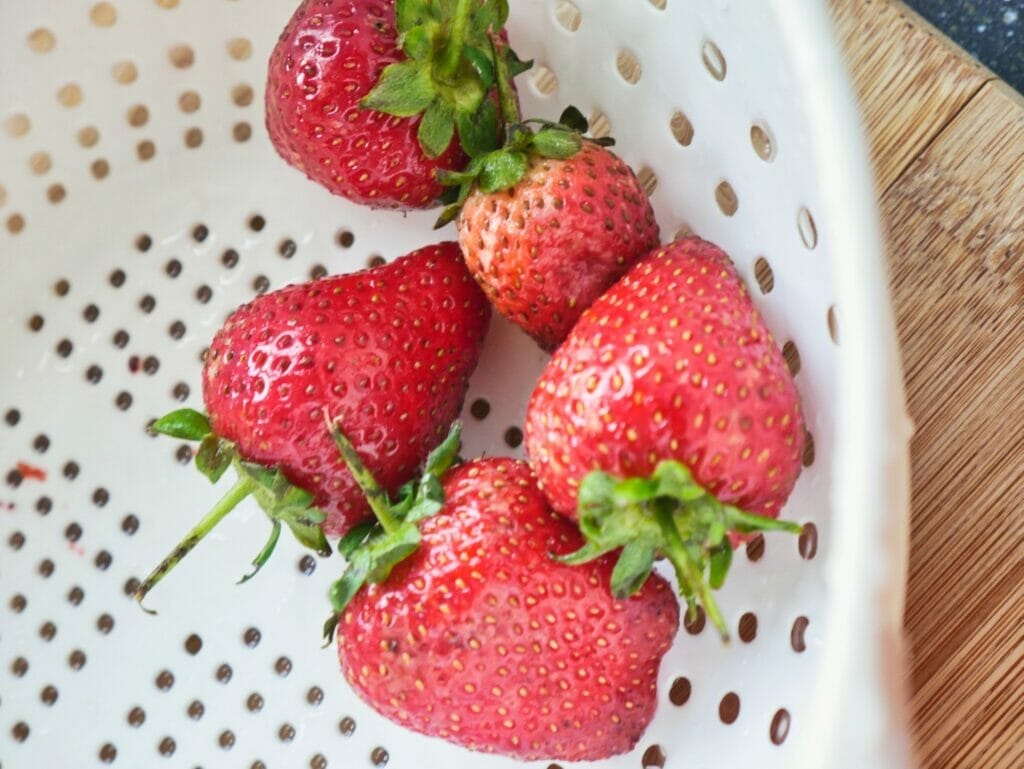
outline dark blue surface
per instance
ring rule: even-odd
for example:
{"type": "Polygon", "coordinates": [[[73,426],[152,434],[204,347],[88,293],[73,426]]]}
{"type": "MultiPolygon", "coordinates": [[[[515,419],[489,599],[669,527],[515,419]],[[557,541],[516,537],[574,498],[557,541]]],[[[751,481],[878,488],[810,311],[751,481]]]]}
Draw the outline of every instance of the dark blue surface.
{"type": "Polygon", "coordinates": [[[1019,91],[1024,92],[1024,0],[905,0],[908,4],[1019,91]]]}

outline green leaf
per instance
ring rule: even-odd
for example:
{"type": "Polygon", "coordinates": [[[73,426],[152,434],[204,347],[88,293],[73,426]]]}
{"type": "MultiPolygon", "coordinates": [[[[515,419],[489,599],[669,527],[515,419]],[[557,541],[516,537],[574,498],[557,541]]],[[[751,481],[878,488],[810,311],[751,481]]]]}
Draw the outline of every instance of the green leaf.
{"type": "Polygon", "coordinates": [[[433,225],[433,229],[437,230],[445,226],[457,218],[464,202],[464,199],[460,201],[449,205],[444,208],[433,225]]]}
{"type": "Polygon", "coordinates": [[[719,589],[724,583],[732,562],[733,552],[727,538],[722,545],[711,551],[709,562],[709,584],[714,589],[719,589]]]}
{"type": "Polygon", "coordinates": [[[235,445],[218,437],[212,433],[208,433],[202,439],[196,455],[196,467],[213,483],[218,482],[237,455],[235,445]]]}
{"type": "Polygon", "coordinates": [[[363,108],[375,110],[399,117],[411,117],[419,114],[429,107],[435,96],[435,88],[430,76],[429,68],[414,60],[405,60],[388,65],[384,70],[376,86],[359,102],[363,108]]]}
{"type": "Polygon", "coordinates": [[[244,576],[239,580],[238,584],[243,584],[248,581],[258,573],[269,559],[273,553],[279,540],[281,529],[281,524],[279,520],[274,520],[270,536],[263,548],[252,561],[253,571],[244,576]]]}
{"type": "Polygon", "coordinates": [[[332,584],[329,594],[329,598],[333,607],[338,615],[342,614],[351,600],[365,583],[371,566],[369,553],[363,549],[354,553],[345,572],[341,578],[332,584]]]}
{"type": "MultiPolygon", "coordinates": [[[[259,486],[257,492],[261,491],[268,494],[273,494],[273,490],[280,476],[280,471],[275,468],[268,468],[257,463],[247,462],[242,461],[237,464],[239,474],[252,480],[259,486]]],[[[272,497],[268,498],[272,501],[276,501],[276,498],[272,497]]]]}
{"type": "Polygon", "coordinates": [[[421,543],[421,536],[418,527],[410,522],[399,528],[396,532],[384,536],[378,541],[371,543],[368,549],[370,554],[370,568],[367,574],[367,580],[376,584],[384,582],[388,577],[395,566],[415,552],[421,543]]]}
{"type": "Polygon", "coordinates": [[[581,548],[571,553],[563,555],[551,555],[551,558],[557,562],[569,565],[580,565],[594,560],[614,550],[618,546],[601,546],[592,541],[587,541],[581,548]]]}
{"type": "Polygon", "coordinates": [[[495,68],[490,55],[481,49],[473,46],[466,46],[463,51],[463,55],[472,66],[479,78],[481,84],[487,92],[494,87],[496,80],[495,68]]]}
{"type": "Polygon", "coordinates": [[[430,0],[396,0],[395,7],[396,26],[399,33],[407,33],[415,27],[435,18],[430,0]]]}
{"type": "MultiPolygon", "coordinates": [[[[468,171],[453,171],[446,169],[438,169],[436,173],[436,178],[441,184],[457,188],[460,185],[473,183],[477,177],[476,173],[468,171]]],[[[459,190],[455,189],[456,196],[459,190]]]]}
{"type": "MultiPolygon", "coordinates": [[[[478,177],[485,157],[474,157],[469,163],[463,171],[456,171],[445,169],[439,169],[436,173],[438,179],[442,184],[454,186],[472,185],[478,177]]],[[[459,198],[457,197],[451,202],[459,202],[459,198]]],[[[461,191],[456,190],[457,194],[461,191]]]]}
{"type": "Polygon", "coordinates": [[[614,477],[602,471],[594,470],[586,475],[580,485],[578,496],[578,503],[581,514],[586,514],[591,510],[605,510],[609,505],[617,483],[614,477]]]}
{"type": "MultiPolygon", "coordinates": [[[[460,187],[462,183],[456,183],[453,185],[447,186],[438,199],[441,204],[445,206],[450,206],[457,202],[460,192],[459,186],[460,187]]],[[[443,169],[439,169],[436,173],[439,180],[443,169]]],[[[439,182],[442,184],[448,184],[445,182],[439,182]]]]}
{"type": "Polygon", "coordinates": [[[557,159],[564,159],[572,157],[581,150],[583,143],[581,136],[577,133],[554,128],[544,128],[533,137],[532,148],[543,157],[557,159]]]}
{"type": "Polygon", "coordinates": [[[285,518],[284,521],[289,527],[296,539],[305,547],[324,557],[331,555],[331,549],[320,526],[314,524],[309,525],[295,519],[285,518]]]}
{"type": "Polygon", "coordinates": [[[451,81],[443,81],[435,78],[434,83],[437,92],[446,103],[452,106],[455,113],[472,114],[478,109],[487,96],[488,90],[470,61],[462,59],[456,72],[451,81]]]}
{"type": "Polygon", "coordinates": [[[489,30],[500,31],[504,26],[507,20],[509,12],[508,0],[487,0],[474,12],[471,18],[470,34],[472,39],[485,38],[489,30]]]}
{"type": "Polygon", "coordinates": [[[707,496],[707,492],[695,481],[689,469],[681,463],[674,461],[662,461],[656,468],[652,476],[659,486],[659,495],[669,497],[682,502],[691,502],[707,496]]]}
{"type": "Polygon", "coordinates": [[[527,150],[531,148],[534,135],[533,131],[525,124],[520,123],[506,125],[506,138],[504,150],[527,150]]]}
{"type": "MultiPolygon", "coordinates": [[[[456,115],[456,123],[461,147],[469,157],[473,158],[484,155],[498,148],[499,138],[499,123],[497,109],[492,99],[485,98],[476,112],[471,114],[460,113],[456,115]]],[[[442,181],[443,185],[449,183],[442,181]]]]}
{"type": "Polygon", "coordinates": [[[428,157],[437,157],[446,151],[450,144],[454,135],[455,125],[453,108],[440,98],[435,98],[427,109],[420,123],[417,136],[421,146],[428,157]]]}
{"type": "Polygon", "coordinates": [[[643,585],[651,573],[654,561],[654,547],[648,542],[640,540],[631,542],[624,547],[613,570],[611,577],[611,588],[614,596],[621,599],[626,598],[636,593],[643,585]]]}
{"type": "Polygon", "coordinates": [[[342,616],[337,613],[332,613],[324,623],[322,630],[322,633],[324,641],[322,648],[326,648],[334,639],[338,625],[342,616]]]}
{"type": "Polygon", "coordinates": [[[618,505],[633,505],[647,502],[657,497],[658,485],[655,481],[644,478],[629,478],[616,485],[613,495],[614,502],[618,505]]]}
{"type": "Polygon", "coordinates": [[[413,505],[416,495],[417,485],[411,481],[403,485],[399,490],[396,496],[396,500],[392,502],[392,512],[397,519],[403,520],[413,505]]]}
{"type": "Polygon", "coordinates": [[[525,153],[517,151],[504,151],[500,150],[485,156],[478,181],[478,185],[481,191],[488,194],[513,187],[523,178],[529,167],[529,162],[525,153]]]}
{"type": "Polygon", "coordinates": [[[154,422],[151,428],[154,432],[176,438],[193,441],[199,441],[212,431],[209,421],[205,415],[192,409],[187,408],[174,411],[162,417],[154,422]]]}
{"type": "Polygon", "coordinates": [[[519,58],[515,51],[511,48],[507,47],[505,56],[510,75],[513,78],[531,69],[534,63],[533,60],[523,60],[519,58]]]}
{"type": "Polygon", "coordinates": [[[437,30],[437,25],[422,24],[411,29],[402,37],[402,49],[410,59],[422,62],[428,60],[433,52],[433,40],[437,30]]]}
{"type": "Polygon", "coordinates": [[[583,134],[589,130],[589,122],[579,109],[574,106],[570,105],[561,113],[558,123],[573,131],[583,134]]]}
{"type": "Polygon", "coordinates": [[[339,540],[336,546],[337,552],[347,560],[370,536],[382,530],[375,520],[371,519],[355,525],[339,540]]]}
{"type": "Polygon", "coordinates": [[[460,421],[455,421],[451,426],[449,432],[443,441],[434,448],[428,455],[424,465],[424,473],[439,477],[452,467],[458,454],[461,444],[461,434],[462,426],[460,421]]]}

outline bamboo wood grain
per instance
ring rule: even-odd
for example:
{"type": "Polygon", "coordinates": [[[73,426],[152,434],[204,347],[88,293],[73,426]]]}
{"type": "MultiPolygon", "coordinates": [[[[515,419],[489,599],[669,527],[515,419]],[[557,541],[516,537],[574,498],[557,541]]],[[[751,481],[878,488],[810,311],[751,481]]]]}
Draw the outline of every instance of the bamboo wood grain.
{"type": "Polygon", "coordinates": [[[832,0],[831,4],[837,31],[867,125],[879,188],[885,190],[993,75],[902,3],[889,0],[832,0]]]}
{"type": "Polygon", "coordinates": [[[905,367],[909,410],[918,428],[912,444],[912,531],[906,626],[909,643],[914,738],[922,769],[1021,769],[1024,765],[1024,100],[899,3],[882,0],[833,0],[833,9],[864,114],[880,192],[880,206],[887,231],[893,295],[905,367]]]}

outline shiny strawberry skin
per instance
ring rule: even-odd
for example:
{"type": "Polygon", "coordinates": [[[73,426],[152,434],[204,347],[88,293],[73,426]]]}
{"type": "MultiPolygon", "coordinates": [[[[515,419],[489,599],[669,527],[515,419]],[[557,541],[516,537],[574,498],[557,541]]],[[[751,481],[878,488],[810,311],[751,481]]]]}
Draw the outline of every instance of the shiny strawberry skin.
{"type": "Polygon", "coordinates": [[[561,343],[583,311],[659,241],[659,230],[649,200],[629,167],[609,150],[587,141],[582,150],[565,161],[532,156],[526,176],[511,190],[489,194],[474,192],[464,205],[458,221],[459,239],[467,264],[497,310],[521,327],[549,352],[561,343]]]}
{"type": "Polygon", "coordinates": [[[353,274],[329,277],[266,294],[233,312],[212,342],[203,370],[203,395],[215,434],[235,442],[244,459],[266,465],[280,465],[291,482],[315,494],[315,504],[328,512],[324,533],[337,536],[369,514],[365,499],[342,461],[324,424],[324,409],[335,418],[383,487],[392,491],[412,477],[428,453],[444,437],[461,408],[470,375],[476,366],[490,317],[490,306],[464,267],[456,243],[445,243],[419,250],[390,264],[353,274]]]}
{"type": "Polygon", "coordinates": [[[416,137],[421,117],[399,118],[359,107],[359,101],[371,91],[387,65],[405,58],[396,41],[394,0],[304,0],[281,35],[270,57],[266,95],[266,124],[272,144],[288,163],[333,193],[363,205],[404,210],[434,207],[444,189],[435,178],[436,169],[461,169],[467,160],[456,139],[438,159],[425,156],[416,137]]]}
{"type": "Polygon", "coordinates": [[[798,393],[778,346],[750,299],[728,256],[712,244],[692,237],[651,252],[587,311],[548,365],[531,397],[526,420],[526,448],[541,486],[554,507],[565,515],[576,516],[578,483],[592,470],[599,469],[618,477],[649,476],[661,460],[674,459],[688,466],[699,483],[724,502],[755,514],[776,518],[799,476],[805,431],[798,393]]]}
{"type": "Polygon", "coordinates": [[[637,595],[625,600],[613,599],[607,587],[612,564],[608,557],[577,568],[556,563],[548,553],[569,553],[582,543],[576,528],[550,510],[525,462],[502,458],[476,460],[451,470],[444,478],[445,504],[441,512],[423,522],[421,549],[397,567],[383,584],[368,586],[351,601],[339,624],[338,650],[343,672],[356,691],[378,712],[403,726],[477,750],[528,759],[593,760],[628,751],[636,744],[654,713],[658,667],[678,628],[679,608],[668,582],[654,575],[637,595]]]}

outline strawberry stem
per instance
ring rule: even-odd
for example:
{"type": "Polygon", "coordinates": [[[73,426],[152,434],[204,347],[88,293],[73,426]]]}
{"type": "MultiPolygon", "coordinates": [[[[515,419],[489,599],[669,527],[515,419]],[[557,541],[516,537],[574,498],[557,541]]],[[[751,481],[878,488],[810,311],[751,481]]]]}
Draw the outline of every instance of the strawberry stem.
{"type": "Polygon", "coordinates": [[[498,90],[504,125],[510,126],[520,122],[521,116],[518,103],[513,86],[513,81],[509,66],[507,51],[508,47],[497,32],[491,31],[489,35],[494,59],[496,82],[498,90]]]}
{"type": "Polygon", "coordinates": [[[708,583],[704,578],[698,560],[691,554],[680,536],[672,512],[665,507],[655,510],[655,517],[665,538],[662,549],[676,571],[677,579],[681,588],[696,594],[708,617],[719,631],[724,642],[729,642],[729,630],[708,583]]]}
{"type": "Polygon", "coordinates": [[[232,511],[256,489],[256,483],[250,477],[241,477],[231,488],[147,577],[136,591],[133,597],[141,604],[147,594],[190,553],[201,540],[206,536],[232,511]]]}
{"type": "Polygon", "coordinates": [[[692,613],[700,603],[725,642],[729,637],[728,626],[712,592],[724,583],[732,560],[729,532],[747,533],[777,531],[799,534],[803,528],[798,524],[751,514],[723,503],[698,483],[685,465],[675,461],[664,461],[657,466],[651,476],[619,479],[600,471],[591,472],[582,481],[579,491],[579,525],[586,542],[580,550],[557,559],[575,566],[616,550],[622,550],[612,574],[611,591],[622,599],[638,591],[651,572],[655,556],[660,553],[667,557],[675,569],[680,593],[686,600],[692,613]]]}
{"type": "Polygon", "coordinates": [[[431,451],[425,462],[422,475],[418,481],[405,484],[393,500],[381,489],[337,424],[325,414],[328,428],[345,462],[366,495],[379,523],[369,522],[353,527],[338,545],[338,550],[348,562],[346,572],[330,587],[329,596],[334,612],[324,625],[325,642],[330,642],[342,614],[352,599],[366,583],[379,584],[388,579],[394,567],[417,551],[421,543],[420,522],[438,513],[445,503],[441,478],[457,459],[460,444],[461,426],[459,422],[454,423],[446,439],[431,451]]]}
{"type": "Polygon", "coordinates": [[[471,8],[473,0],[457,0],[457,5],[452,18],[451,31],[437,73],[440,78],[448,81],[452,80],[458,69],[463,53],[471,8]]]}
{"type": "Polygon", "coordinates": [[[372,474],[362,461],[353,445],[340,429],[334,420],[325,415],[329,431],[347,467],[365,495],[369,505],[386,533],[395,534],[401,525],[400,521],[393,515],[387,493],[381,488],[372,474]]]}

